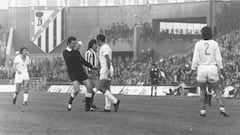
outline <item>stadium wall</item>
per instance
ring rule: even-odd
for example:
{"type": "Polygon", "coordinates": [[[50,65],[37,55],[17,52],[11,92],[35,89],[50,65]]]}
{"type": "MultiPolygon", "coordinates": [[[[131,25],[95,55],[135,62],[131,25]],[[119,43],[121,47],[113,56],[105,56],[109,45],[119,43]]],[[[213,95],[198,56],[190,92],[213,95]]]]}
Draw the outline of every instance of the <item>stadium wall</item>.
{"type": "Polygon", "coordinates": [[[0,24],[1,24],[4,31],[7,31],[8,25],[8,11],[6,10],[0,10],[0,24]]]}
{"type": "MultiPolygon", "coordinates": [[[[108,26],[111,27],[112,23],[121,22],[128,24],[131,29],[135,23],[139,23],[139,18],[143,22],[148,22],[152,23],[152,21],[158,19],[181,18],[202,17],[206,17],[209,24],[209,2],[188,2],[186,3],[171,3],[167,4],[147,5],[116,6],[110,6],[102,7],[104,6],[88,7],[68,7],[66,11],[66,37],[73,35],[82,40],[84,44],[83,48],[86,49],[89,39],[94,38],[101,29],[105,30],[108,26]],[[133,16],[136,15],[140,17],[138,18],[133,16]]],[[[43,53],[39,48],[30,43],[29,37],[30,25],[30,7],[10,7],[8,10],[8,21],[9,27],[15,27],[14,40],[13,45],[15,49],[19,49],[22,46],[27,46],[31,53],[43,53]]],[[[59,53],[64,49],[66,44],[62,43],[53,53],[59,53]]],[[[222,4],[219,1],[216,6],[218,7],[222,4]]],[[[121,48],[125,48],[124,46],[121,48]]]]}
{"type": "Polygon", "coordinates": [[[41,49],[40,49],[32,43],[30,41],[30,12],[29,7],[22,7],[20,8],[14,7],[8,9],[8,20],[9,27],[13,27],[14,28],[13,45],[13,52],[14,52],[24,46],[27,47],[31,54],[32,53],[42,53],[41,49]]]}

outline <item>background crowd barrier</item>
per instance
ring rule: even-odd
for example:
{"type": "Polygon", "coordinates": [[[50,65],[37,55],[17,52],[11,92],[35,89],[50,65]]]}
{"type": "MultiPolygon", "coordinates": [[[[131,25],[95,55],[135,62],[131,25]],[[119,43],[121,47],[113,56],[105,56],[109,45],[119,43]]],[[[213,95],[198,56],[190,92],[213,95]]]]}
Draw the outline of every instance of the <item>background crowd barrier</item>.
{"type": "MultiPolygon", "coordinates": [[[[130,95],[151,95],[151,86],[111,86],[111,91],[113,94],[130,95]]],[[[70,93],[73,89],[74,88],[70,85],[51,85],[47,92],[52,93],[70,93]]],[[[158,86],[157,89],[157,96],[165,96],[170,94],[170,88],[173,92],[174,91],[180,87],[178,86],[158,86]]],[[[186,96],[199,96],[199,89],[196,87],[187,87],[181,90],[184,91],[185,94],[181,94],[183,95],[186,96]]],[[[81,85],[81,87],[80,85],[81,93],[85,93],[86,90],[85,86],[81,85]]],[[[153,91],[153,95],[155,93],[154,89],[153,91]]],[[[101,92],[96,93],[99,94],[101,94],[101,92]]]]}
{"type": "MultiPolygon", "coordinates": [[[[173,95],[177,95],[176,92],[179,91],[178,97],[179,96],[198,96],[200,95],[200,91],[199,87],[193,86],[187,86],[183,88],[179,88],[179,86],[158,86],[157,89],[157,96],[162,96],[171,95],[170,89],[172,90],[173,94],[173,95]]],[[[128,95],[137,95],[150,96],[151,94],[151,86],[111,86],[111,91],[113,94],[128,95]]],[[[72,85],[51,85],[46,91],[49,93],[70,93],[73,89],[72,85]]],[[[224,88],[222,95],[225,98],[230,98],[234,96],[235,95],[231,93],[234,93],[235,89],[233,86],[228,86],[224,88]]],[[[16,89],[15,85],[11,84],[4,84],[0,85],[0,93],[3,92],[14,92],[16,89]]],[[[87,88],[83,85],[80,85],[81,92],[82,94],[85,93],[86,89],[87,88]]],[[[35,87],[35,89],[31,88],[35,86],[30,86],[30,91],[38,91],[35,87]]],[[[99,90],[97,93],[98,94],[102,94],[99,90]]],[[[155,92],[153,89],[153,96],[155,92]]]]}

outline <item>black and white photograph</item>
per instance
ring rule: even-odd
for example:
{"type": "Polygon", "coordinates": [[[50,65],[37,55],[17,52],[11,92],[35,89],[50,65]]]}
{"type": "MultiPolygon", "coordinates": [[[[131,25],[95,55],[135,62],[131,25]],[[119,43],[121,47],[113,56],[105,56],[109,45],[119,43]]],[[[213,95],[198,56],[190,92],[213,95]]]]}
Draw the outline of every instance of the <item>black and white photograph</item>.
{"type": "Polygon", "coordinates": [[[0,135],[240,135],[240,0],[0,0],[0,135]]]}

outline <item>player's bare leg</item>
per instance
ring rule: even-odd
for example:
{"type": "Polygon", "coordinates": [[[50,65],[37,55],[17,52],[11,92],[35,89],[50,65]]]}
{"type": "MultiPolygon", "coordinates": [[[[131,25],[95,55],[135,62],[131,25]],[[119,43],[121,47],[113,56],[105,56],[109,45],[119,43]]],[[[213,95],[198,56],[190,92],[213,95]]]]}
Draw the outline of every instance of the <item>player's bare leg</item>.
{"type": "Polygon", "coordinates": [[[104,108],[106,112],[110,112],[110,110],[109,105],[111,108],[110,104],[111,106],[111,103],[113,103],[115,108],[115,112],[118,111],[120,102],[120,100],[115,97],[110,91],[109,88],[110,90],[110,81],[108,80],[99,80],[97,87],[99,91],[100,90],[102,92],[105,97],[105,108],[104,108]]]}
{"type": "Polygon", "coordinates": [[[212,92],[212,88],[208,86],[206,89],[205,100],[206,98],[206,104],[210,106],[211,106],[212,92]]]}
{"type": "Polygon", "coordinates": [[[151,98],[153,95],[153,88],[154,86],[152,84],[151,89],[151,98]]]}
{"type": "Polygon", "coordinates": [[[27,80],[23,82],[24,90],[23,99],[23,103],[22,104],[24,105],[28,105],[29,89],[29,81],[27,80]]]}
{"type": "Polygon", "coordinates": [[[109,97],[105,96],[105,104],[104,111],[106,112],[110,112],[111,110],[111,105],[112,103],[109,97]]]}
{"type": "Polygon", "coordinates": [[[206,116],[206,83],[201,83],[203,82],[199,83],[200,89],[200,99],[201,105],[200,112],[200,116],[206,116]]]}
{"type": "MultiPolygon", "coordinates": [[[[111,110],[111,106],[112,102],[110,98],[106,96],[105,97],[105,106],[104,110],[106,111],[110,111],[111,110]]],[[[111,92],[110,87],[111,81],[109,80],[107,80],[105,81],[106,85],[106,89],[110,91],[108,92],[111,92]]]]}
{"type": "MultiPolygon", "coordinates": [[[[95,85],[95,83],[98,79],[97,73],[96,73],[92,71],[93,72],[89,72],[88,77],[90,79],[93,86],[94,87],[93,90],[91,104],[90,111],[95,111],[99,109],[94,103],[93,100],[94,102],[94,97],[98,90],[97,89],[95,85]]],[[[85,99],[84,100],[85,102],[85,99]]]]}
{"type": "Polygon", "coordinates": [[[71,93],[67,107],[67,110],[70,111],[71,111],[72,107],[72,105],[73,101],[78,94],[80,90],[79,83],[78,81],[74,81],[72,82],[73,86],[73,91],[71,93]]]}
{"type": "Polygon", "coordinates": [[[93,99],[92,98],[93,89],[93,85],[91,81],[88,79],[84,80],[82,83],[86,86],[87,90],[87,92],[85,94],[85,111],[90,111],[91,105],[93,99]]]}
{"type": "Polygon", "coordinates": [[[17,97],[19,93],[21,90],[21,83],[16,83],[16,90],[13,95],[13,101],[12,102],[14,106],[16,103],[17,97]]]}
{"type": "Polygon", "coordinates": [[[157,95],[157,85],[154,86],[155,90],[155,98],[157,95]]]}
{"type": "Polygon", "coordinates": [[[212,89],[213,89],[216,94],[216,99],[219,106],[219,110],[221,114],[225,117],[229,117],[229,114],[227,113],[223,103],[223,100],[221,95],[221,91],[220,91],[218,82],[214,83],[211,83],[210,85],[212,89]]]}
{"type": "Polygon", "coordinates": [[[98,91],[96,87],[94,87],[93,90],[91,104],[90,111],[95,111],[99,109],[94,103],[93,100],[94,102],[94,97],[97,92],[98,91]]]}

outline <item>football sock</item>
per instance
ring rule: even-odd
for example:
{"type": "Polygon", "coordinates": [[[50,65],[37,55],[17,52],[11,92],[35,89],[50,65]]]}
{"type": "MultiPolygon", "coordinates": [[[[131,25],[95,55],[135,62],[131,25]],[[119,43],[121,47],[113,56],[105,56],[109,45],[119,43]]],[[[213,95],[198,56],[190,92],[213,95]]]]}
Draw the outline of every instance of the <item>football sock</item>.
{"type": "Polygon", "coordinates": [[[85,111],[89,111],[90,109],[90,108],[92,101],[92,93],[86,93],[85,96],[85,102],[86,100],[85,105],[85,111]]]}
{"type": "Polygon", "coordinates": [[[69,100],[69,104],[72,104],[73,101],[75,97],[76,97],[79,92],[78,91],[76,92],[72,91],[74,92],[71,92],[70,99],[69,100]]]}
{"type": "Polygon", "coordinates": [[[95,95],[93,92],[91,99],[91,106],[93,106],[94,95],[95,95]]]}
{"type": "Polygon", "coordinates": [[[105,105],[104,109],[109,110],[111,109],[111,101],[106,95],[105,98],[105,105]]]}
{"type": "Polygon", "coordinates": [[[74,99],[71,95],[69,101],[69,104],[73,104],[72,103],[74,99]]]}
{"type": "Polygon", "coordinates": [[[208,102],[211,106],[211,101],[212,95],[208,95],[208,102]]]}
{"type": "Polygon", "coordinates": [[[24,93],[23,96],[23,102],[27,102],[28,100],[29,93],[28,95],[28,93],[24,93]]]}
{"type": "Polygon", "coordinates": [[[106,91],[104,95],[109,98],[112,102],[114,104],[118,103],[117,102],[117,98],[116,98],[112,95],[113,94],[109,92],[111,91],[107,90],[106,91]]]}
{"type": "Polygon", "coordinates": [[[17,98],[18,93],[14,92],[13,97],[13,98],[17,98]]]}

